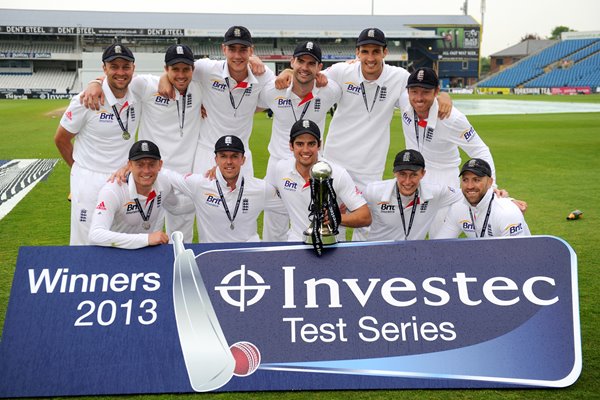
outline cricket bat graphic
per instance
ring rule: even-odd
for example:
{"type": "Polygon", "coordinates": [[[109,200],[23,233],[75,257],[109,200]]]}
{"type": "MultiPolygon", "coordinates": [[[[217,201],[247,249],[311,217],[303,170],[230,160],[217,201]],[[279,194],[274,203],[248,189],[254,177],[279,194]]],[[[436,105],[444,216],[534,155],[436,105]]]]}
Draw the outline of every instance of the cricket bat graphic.
{"type": "Polygon", "coordinates": [[[180,342],[191,386],[196,392],[205,392],[214,390],[224,385],[232,378],[235,365],[234,359],[215,313],[199,270],[192,250],[183,248],[183,234],[179,232],[173,232],[172,237],[174,250],[173,297],[175,315],[180,342]]]}

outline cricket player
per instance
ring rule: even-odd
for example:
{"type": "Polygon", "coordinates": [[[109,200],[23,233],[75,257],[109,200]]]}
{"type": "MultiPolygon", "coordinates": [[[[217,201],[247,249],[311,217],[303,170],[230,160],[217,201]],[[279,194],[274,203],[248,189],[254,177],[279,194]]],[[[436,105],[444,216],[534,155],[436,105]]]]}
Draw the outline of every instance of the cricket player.
{"type": "Polygon", "coordinates": [[[133,53],[124,45],[117,43],[105,49],[102,56],[103,68],[106,78],[102,85],[102,90],[108,104],[97,111],[87,109],[80,104],[79,98],[74,97],[62,117],[54,138],[56,146],[64,160],[71,168],[70,180],[71,200],[71,216],[70,245],[89,245],[89,231],[92,215],[100,189],[112,173],[126,163],[129,149],[134,141],[134,136],[138,126],[139,118],[134,99],[128,90],[135,68],[133,53]]]}
{"type": "MultiPolygon", "coordinates": [[[[427,175],[424,181],[444,186],[459,187],[458,172],[461,161],[459,147],[470,157],[484,159],[491,167],[491,172],[495,182],[495,168],[492,156],[488,147],[477,133],[464,114],[452,106],[449,117],[443,120],[438,118],[438,102],[436,98],[439,93],[439,80],[435,71],[430,68],[419,68],[409,76],[407,84],[407,92],[402,95],[400,101],[402,112],[402,126],[407,148],[419,151],[423,156],[427,164],[427,175]]],[[[433,233],[440,228],[444,220],[447,209],[441,209],[431,228],[433,233]]],[[[498,190],[497,195],[504,197],[508,196],[508,192],[498,190]]]]}
{"type": "Polygon", "coordinates": [[[426,173],[424,157],[417,151],[412,149],[407,149],[400,152],[394,158],[393,169],[395,178],[382,181],[372,182],[367,186],[365,195],[373,220],[371,224],[368,239],[372,241],[387,240],[424,240],[439,209],[444,208],[462,200],[463,195],[452,187],[423,182],[426,173]]]}
{"type": "MultiPolygon", "coordinates": [[[[134,76],[129,87],[130,92],[138,99],[141,115],[138,138],[152,141],[161,149],[164,167],[182,174],[191,173],[193,166],[200,129],[202,94],[199,83],[192,81],[195,59],[192,51],[187,45],[177,44],[169,47],[165,53],[165,74],[175,93],[174,99],[161,96],[158,91],[160,77],[147,74],[134,76]]],[[[183,232],[185,243],[192,243],[194,216],[193,205],[188,197],[180,193],[178,200],[181,204],[189,202],[189,214],[174,215],[167,209],[164,214],[168,237],[175,231],[183,232]]],[[[82,104],[95,110],[102,101],[99,86],[94,82],[103,81],[102,78],[91,82],[82,97],[82,104]]]]}
{"type": "Polygon", "coordinates": [[[134,249],[168,243],[170,237],[162,231],[165,205],[173,198],[171,186],[166,177],[158,175],[163,164],[158,146],[150,141],[142,140],[133,144],[129,152],[129,159],[128,164],[131,171],[125,185],[118,182],[106,183],[99,192],[97,203],[93,214],[89,237],[90,244],[130,249],[134,249]]]}
{"type": "MultiPolygon", "coordinates": [[[[309,214],[308,210],[311,198],[309,182],[311,167],[320,160],[319,153],[321,142],[321,134],[318,125],[312,121],[304,119],[300,119],[291,127],[289,145],[294,157],[279,161],[270,182],[277,190],[290,217],[291,225],[288,234],[288,241],[303,241],[303,232],[310,226],[309,214]]],[[[371,216],[368,206],[347,171],[336,164],[328,161],[332,169],[333,187],[337,195],[338,202],[344,205],[339,207],[342,212],[341,221],[342,226],[357,228],[367,226],[371,223],[371,216]],[[346,208],[348,213],[343,212],[346,208]]]]}
{"type": "Polygon", "coordinates": [[[491,166],[483,159],[474,158],[467,161],[462,167],[460,173],[461,180],[460,185],[463,196],[463,201],[453,204],[450,208],[441,229],[430,237],[434,239],[449,238],[457,238],[463,231],[468,238],[520,236],[531,236],[530,231],[521,211],[517,205],[509,199],[497,196],[492,187],[493,181],[491,166]]]}
{"type": "MultiPolygon", "coordinates": [[[[246,151],[245,155],[246,159],[244,169],[247,169],[249,175],[253,176],[252,155],[248,145],[252,129],[254,114],[257,108],[259,94],[267,83],[274,79],[274,73],[267,68],[262,75],[255,75],[252,71],[249,64],[253,51],[253,43],[251,35],[248,29],[242,26],[231,26],[225,34],[222,50],[227,60],[218,60],[202,59],[196,61],[193,76],[193,80],[200,83],[203,93],[203,105],[206,111],[206,117],[201,125],[198,146],[194,163],[194,172],[203,174],[214,166],[214,157],[213,150],[215,142],[223,135],[237,136],[243,141],[246,151]]],[[[164,78],[161,82],[160,93],[169,96],[172,91],[170,85],[163,89],[162,84],[164,78]]]]}
{"type": "MultiPolygon", "coordinates": [[[[342,95],[330,124],[324,148],[324,157],[344,167],[352,177],[360,191],[364,192],[368,183],[382,179],[390,141],[390,126],[395,107],[399,107],[399,97],[406,89],[406,85],[409,74],[405,69],[388,65],[383,61],[388,53],[386,36],[379,28],[366,28],[359,34],[356,44],[357,63],[336,63],[323,72],[329,82],[334,81],[342,88],[342,95]]],[[[444,93],[440,96],[440,113],[443,118],[450,111],[452,102],[448,94],[444,93]]],[[[366,240],[368,229],[355,229],[353,240],[366,240]]]]}
{"type": "Polygon", "coordinates": [[[216,242],[256,242],[261,241],[257,232],[257,218],[264,209],[271,208],[283,208],[281,201],[275,193],[274,188],[263,180],[255,178],[242,168],[246,160],[245,155],[245,147],[243,141],[236,136],[226,135],[218,139],[214,146],[214,159],[217,166],[216,171],[216,179],[212,180],[201,174],[191,174],[184,177],[179,174],[165,170],[163,171],[173,186],[193,200],[195,207],[198,230],[199,242],[211,243],[216,242]]]}
{"type": "MultiPolygon", "coordinates": [[[[342,89],[334,82],[330,82],[327,86],[318,88],[315,81],[317,74],[322,68],[322,51],[317,42],[306,41],[297,44],[290,63],[293,75],[291,85],[286,89],[276,89],[274,80],[267,84],[260,94],[258,106],[267,109],[271,109],[273,113],[273,121],[270,141],[268,145],[269,157],[266,180],[270,182],[270,176],[274,174],[277,163],[293,156],[289,144],[289,133],[292,126],[298,119],[307,119],[314,122],[324,131],[327,112],[340,98],[342,89]]],[[[263,228],[263,241],[286,241],[289,226],[289,217],[285,214],[278,214],[265,209],[263,228]]]]}

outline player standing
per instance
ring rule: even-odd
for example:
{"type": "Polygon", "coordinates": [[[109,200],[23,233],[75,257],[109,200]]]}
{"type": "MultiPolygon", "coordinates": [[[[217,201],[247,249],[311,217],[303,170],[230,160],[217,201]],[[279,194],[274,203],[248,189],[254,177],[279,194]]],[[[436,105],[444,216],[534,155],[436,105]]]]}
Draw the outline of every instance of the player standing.
{"type": "Polygon", "coordinates": [[[106,48],[102,55],[103,67],[106,79],[101,86],[108,105],[97,111],[87,109],[80,104],[79,98],[74,97],[62,117],[54,138],[57,147],[62,157],[71,168],[70,180],[71,200],[71,218],[70,245],[83,245],[88,244],[89,229],[92,215],[100,189],[110,175],[127,161],[128,151],[133,142],[139,119],[138,111],[134,106],[134,99],[128,90],[135,68],[135,59],[131,51],[122,44],[116,43],[106,48]]]}
{"type": "MultiPolygon", "coordinates": [[[[321,131],[324,131],[327,112],[339,99],[342,91],[334,81],[325,86],[318,89],[315,82],[317,74],[322,69],[322,51],[317,42],[307,41],[297,44],[290,62],[292,69],[292,83],[287,89],[276,89],[274,80],[266,85],[259,97],[259,107],[271,109],[273,113],[273,121],[270,141],[268,146],[269,158],[265,180],[270,181],[278,162],[293,156],[289,144],[289,132],[294,123],[300,119],[309,119],[318,125],[321,131]]],[[[263,229],[263,241],[285,241],[289,227],[289,217],[285,214],[278,214],[265,209],[263,229]]]]}

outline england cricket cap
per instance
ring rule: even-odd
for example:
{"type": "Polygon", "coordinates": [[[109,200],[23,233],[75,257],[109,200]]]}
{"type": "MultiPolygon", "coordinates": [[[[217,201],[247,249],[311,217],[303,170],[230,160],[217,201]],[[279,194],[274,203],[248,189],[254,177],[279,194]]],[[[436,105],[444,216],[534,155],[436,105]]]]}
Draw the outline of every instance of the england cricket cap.
{"type": "Polygon", "coordinates": [[[214,151],[216,153],[220,151],[229,151],[238,152],[244,154],[245,150],[244,145],[241,139],[236,136],[232,135],[227,135],[219,138],[216,143],[214,151]]]}
{"type": "Polygon", "coordinates": [[[130,149],[129,154],[129,160],[133,161],[145,158],[150,158],[160,160],[161,156],[158,146],[154,143],[150,141],[146,140],[141,140],[134,143],[130,149]]]}
{"type": "Polygon", "coordinates": [[[360,33],[356,43],[356,47],[369,44],[373,44],[385,47],[387,46],[385,35],[380,29],[376,28],[367,28],[360,33]]]}
{"type": "Polygon", "coordinates": [[[181,44],[177,44],[169,47],[165,54],[165,65],[170,66],[179,63],[184,63],[190,65],[194,65],[194,56],[192,50],[186,45],[181,44]]]}
{"type": "Polygon", "coordinates": [[[466,172],[471,172],[480,177],[486,176],[491,177],[492,174],[490,165],[484,160],[478,158],[474,158],[467,161],[462,167],[459,176],[461,176],[466,172]]]}
{"type": "Polygon", "coordinates": [[[119,43],[115,43],[104,50],[102,57],[102,62],[109,62],[119,58],[132,62],[136,61],[135,60],[134,56],[130,49],[123,45],[119,43]]]}
{"type": "Polygon", "coordinates": [[[414,87],[420,87],[428,89],[436,89],[439,85],[439,80],[437,75],[433,69],[425,67],[421,67],[416,70],[410,75],[408,79],[407,88],[414,87]]]}
{"type": "Polygon", "coordinates": [[[242,26],[231,26],[227,31],[224,36],[224,45],[228,45],[239,44],[250,47],[253,45],[251,35],[248,29],[242,26]]]}
{"type": "Polygon", "coordinates": [[[393,164],[394,168],[393,171],[396,172],[403,170],[408,170],[417,171],[425,168],[425,162],[423,157],[421,153],[415,150],[409,149],[399,152],[396,156],[393,164]]]}
{"type": "Polygon", "coordinates": [[[320,141],[321,139],[321,135],[320,130],[318,126],[315,122],[305,119],[301,119],[294,123],[291,129],[290,134],[290,142],[293,142],[294,139],[299,136],[306,133],[310,134],[320,141]]]}
{"type": "Polygon", "coordinates": [[[309,41],[303,42],[298,44],[295,49],[293,55],[294,59],[303,55],[309,55],[316,59],[318,63],[321,63],[322,57],[322,52],[320,47],[316,42],[309,41]]]}

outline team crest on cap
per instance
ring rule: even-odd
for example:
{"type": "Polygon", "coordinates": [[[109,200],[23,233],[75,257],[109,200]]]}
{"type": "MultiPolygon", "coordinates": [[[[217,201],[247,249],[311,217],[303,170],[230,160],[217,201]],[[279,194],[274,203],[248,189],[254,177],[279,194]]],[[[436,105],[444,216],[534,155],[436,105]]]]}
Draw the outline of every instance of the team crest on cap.
{"type": "Polygon", "coordinates": [[[230,136],[226,136],[225,139],[225,144],[229,146],[230,145],[232,144],[232,137],[230,136]]]}
{"type": "Polygon", "coordinates": [[[241,36],[241,32],[239,28],[235,28],[234,31],[234,36],[239,37],[241,36]]]}
{"type": "Polygon", "coordinates": [[[368,31],[367,36],[370,37],[375,37],[375,33],[374,29],[372,29],[368,31]]]}
{"type": "Polygon", "coordinates": [[[425,70],[424,72],[424,70],[420,70],[417,74],[417,80],[419,81],[423,81],[424,77],[425,70]]]}
{"type": "Polygon", "coordinates": [[[477,165],[477,161],[474,159],[473,159],[468,162],[468,166],[471,167],[471,168],[476,166],[477,165]]]}
{"type": "Polygon", "coordinates": [[[306,46],[307,50],[308,50],[312,51],[313,49],[313,42],[307,42],[306,46]]]}
{"type": "Polygon", "coordinates": [[[405,162],[410,162],[410,153],[408,152],[404,154],[403,157],[402,161],[405,162]]]}
{"type": "Polygon", "coordinates": [[[179,54],[184,54],[182,46],[177,46],[176,49],[176,53],[179,54]]]}
{"type": "Polygon", "coordinates": [[[306,129],[310,127],[310,123],[309,120],[303,120],[302,124],[305,129],[306,127],[306,129]]]}
{"type": "Polygon", "coordinates": [[[149,152],[149,147],[147,142],[142,142],[141,145],[141,150],[144,152],[149,152]]]}
{"type": "Polygon", "coordinates": [[[117,45],[114,49],[115,53],[121,54],[122,52],[121,46],[117,45]]]}

